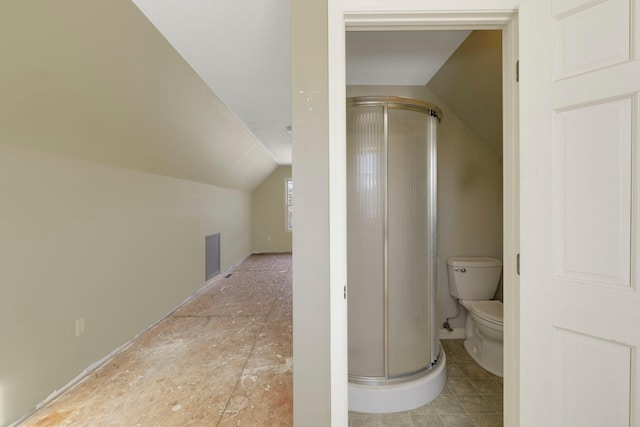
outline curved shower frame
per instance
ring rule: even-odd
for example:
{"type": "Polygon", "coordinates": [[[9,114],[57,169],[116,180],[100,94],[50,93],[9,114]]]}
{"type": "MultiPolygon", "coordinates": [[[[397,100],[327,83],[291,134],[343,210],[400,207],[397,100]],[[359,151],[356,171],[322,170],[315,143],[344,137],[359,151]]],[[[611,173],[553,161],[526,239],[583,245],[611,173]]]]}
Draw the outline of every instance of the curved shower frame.
{"type": "Polygon", "coordinates": [[[350,409],[362,412],[392,412],[410,409],[426,403],[436,397],[444,387],[446,381],[445,356],[439,344],[437,323],[435,319],[436,311],[437,267],[436,249],[437,183],[437,154],[436,139],[437,123],[442,117],[441,109],[432,104],[409,98],[368,96],[347,99],[347,109],[355,107],[382,107],[383,157],[381,183],[383,225],[382,272],[383,330],[382,337],[383,355],[382,368],[373,375],[353,374],[351,362],[349,367],[350,409]],[[429,311],[430,315],[429,334],[430,346],[423,364],[408,371],[398,373],[396,368],[393,373],[390,364],[391,333],[390,328],[389,226],[389,151],[390,111],[394,109],[411,111],[425,114],[436,119],[428,124],[428,134],[425,135],[427,164],[425,189],[427,194],[425,208],[427,219],[426,227],[427,241],[429,311]]]}

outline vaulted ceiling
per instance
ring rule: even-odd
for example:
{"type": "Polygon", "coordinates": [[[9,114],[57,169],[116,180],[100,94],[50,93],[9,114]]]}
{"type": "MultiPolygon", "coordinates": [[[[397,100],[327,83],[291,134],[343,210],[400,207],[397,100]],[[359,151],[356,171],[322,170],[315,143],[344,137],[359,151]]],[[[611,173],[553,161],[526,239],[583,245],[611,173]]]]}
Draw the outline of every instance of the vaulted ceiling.
{"type": "MultiPolygon", "coordinates": [[[[211,1],[205,0],[132,0],[217,95],[237,116],[279,164],[291,164],[291,122],[289,0],[211,1]]],[[[426,85],[469,35],[470,31],[386,31],[382,32],[347,32],[347,84],[426,85]]],[[[485,94],[481,106],[473,106],[473,89],[451,101],[464,111],[472,110],[488,113],[485,94]],[[459,101],[467,97],[467,103],[459,101]]],[[[485,70],[458,70],[457,78],[464,78],[467,89],[484,85],[485,70]]],[[[460,93],[441,77],[431,88],[447,103],[452,92],[460,93]]],[[[469,125],[483,140],[498,131],[488,132],[484,124],[474,129],[480,121],[476,120],[469,125]]],[[[470,65],[462,61],[457,61],[465,66],[470,65]]]]}
{"type": "Polygon", "coordinates": [[[0,15],[0,56],[3,60],[0,75],[0,142],[62,155],[229,188],[252,191],[278,166],[249,130],[220,100],[130,0],[70,0],[40,3],[36,8],[32,2],[17,0],[4,1],[0,15]]]}
{"type": "Polygon", "coordinates": [[[291,137],[288,127],[291,123],[289,0],[243,0],[239,1],[183,0],[132,0],[217,95],[238,117],[265,147],[279,164],[291,164],[291,137]]]}

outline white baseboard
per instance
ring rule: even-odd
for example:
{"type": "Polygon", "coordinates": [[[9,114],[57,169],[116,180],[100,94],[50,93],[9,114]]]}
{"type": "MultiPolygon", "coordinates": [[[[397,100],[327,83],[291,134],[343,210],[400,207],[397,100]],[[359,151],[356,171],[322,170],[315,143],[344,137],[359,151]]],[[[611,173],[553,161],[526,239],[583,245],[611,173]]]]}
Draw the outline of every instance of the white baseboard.
{"type": "Polygon", "coordinates": [[[465,328],[453,328],[453,332],[446,329],[442,328],[439,331],[439,338],[442,339],[462,339],[466,338],[465,332],[465,328]]]}

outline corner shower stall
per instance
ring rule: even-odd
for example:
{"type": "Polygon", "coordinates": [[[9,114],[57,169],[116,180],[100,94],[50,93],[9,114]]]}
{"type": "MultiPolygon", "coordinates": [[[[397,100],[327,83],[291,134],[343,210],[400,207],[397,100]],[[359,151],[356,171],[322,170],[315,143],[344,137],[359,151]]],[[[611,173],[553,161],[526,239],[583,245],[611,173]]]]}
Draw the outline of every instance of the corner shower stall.
{"type": "Polygon", "coordinates": [[[440,394],[446,382],[445,356],[439,343],[436,316],[437,265],[436,260],[436,219],[437,127],[442,114],[438,107],[415,99],[396,97],[358,97],[347,99],[347,257],[348,273],[349,409],[360,412],[379,413],[409,410],[427,403],[440,394]]]}

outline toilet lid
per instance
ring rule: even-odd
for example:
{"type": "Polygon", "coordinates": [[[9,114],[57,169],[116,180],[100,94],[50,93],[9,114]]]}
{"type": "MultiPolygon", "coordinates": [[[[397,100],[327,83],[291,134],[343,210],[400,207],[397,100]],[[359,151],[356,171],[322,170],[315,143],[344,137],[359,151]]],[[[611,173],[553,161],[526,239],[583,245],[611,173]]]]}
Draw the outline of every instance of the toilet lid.
{"type": "Polygon", "coordinates": [[[491,300],[489,301],[474,301],[470,309],[471,312],[476,315],[492,322],[503,324],[503,305],[501,301],[495,300],[491,300]]]}

